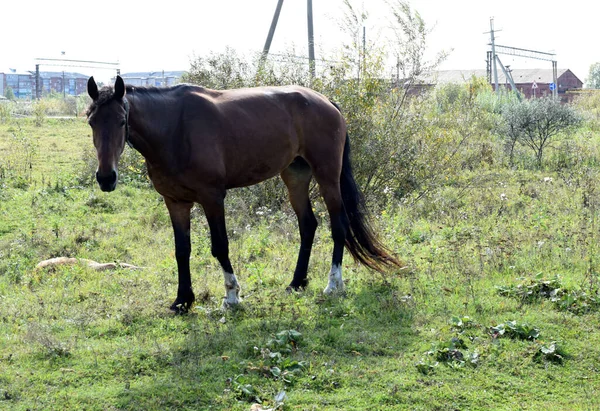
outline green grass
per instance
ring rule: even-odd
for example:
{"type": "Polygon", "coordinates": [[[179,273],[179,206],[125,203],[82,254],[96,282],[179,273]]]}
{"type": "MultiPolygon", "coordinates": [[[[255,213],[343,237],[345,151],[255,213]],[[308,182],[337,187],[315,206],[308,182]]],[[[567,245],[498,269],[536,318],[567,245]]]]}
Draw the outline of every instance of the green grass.
{"type": "MultiPolygon", "coordinates": [[[[92,144],[87,125],[81,120],[49,121],[41,128],[22,120],[22,136],[36,139],[37,146],[28,178],[24,182],[12,177],[0,181],[0,409],[196,410],[201,409],[247,410],[260,398],[265,409],[276,406],[275,397],[285,390],[284,409],[440,409],[572,409],[600,409],[600,318],[597,310],[579,313],[559,309],[550,299],[523,300],[499,294],[497,287],[516,285],[541,273],[545,279],[558,275],[565,288],[593,293],[598,281],[598,215],[595,170],[568,170],[561,173],[517,172],[501,169],[466,172],[420,201],[394,204],[376,213],[376,225],[383,238],[407,264],[410,269],[383,277],[345,258],[344,273],[347,290],[345,297],[323,297],[331,250],[327,221],[319,203],[316,207],[321,220],[309,271],[310,286],[304,293],[283,293],[293,271],[298,245],[296,221],[289,207],[260,215],[248,211],[234,194],[228,198],[228,227],[232,262],[242,285],[243,306],[224,312],[220,308],[224,290],[220,266],[211,256],[207,225],[200,210],[194,210],[191,266],[198,303],[190,314],[176,317],[167,310],[176,293],[177,279],[172,233],[167,213],[158,193],[140,184],[121,183],[115,193],[102,193],[96,186],[83,184],[81,173],[88,169],[84,154],[92,144]],[[145,267],[139,271],[98,272],[79,266],[36,271],[37,262],[56,256],[89,258],[100,262],[119,261],[145,267]],[[539,339],[493,338],[489,328],[508,322],[526,323],[539,329],[539,339]],[[466,348],[459,348],[463,359],[477,358],[476,364],[436,358],[454,338],[461,338],[466,348]],[[556,341],[564,354],[561,362],[539,356],[540,347],[556,341]],[[292,343],[277,334],[292,329],[302,335],[292,343]],[[451,318],[469,316],[469,324],[458,328],[451,318]]],[[[0,159],[10,157],[16,124],[0,124],[0,159]]]]}

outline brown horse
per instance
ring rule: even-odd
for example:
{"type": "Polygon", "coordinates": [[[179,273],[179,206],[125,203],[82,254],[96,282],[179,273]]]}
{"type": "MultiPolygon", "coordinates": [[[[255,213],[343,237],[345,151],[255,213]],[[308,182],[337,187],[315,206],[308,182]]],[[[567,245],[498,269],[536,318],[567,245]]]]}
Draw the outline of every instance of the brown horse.
{"type": "Polygon", "coordinates": [[[174,232],[179,282],[176,300],[170,308],[176,311],[188,311],[195,299],[190,278],[190,211],[195,202],[203,207],[210,229],[212,255],[218,259],[223,270],[226,290],[225,305],[238,304],[240,288],[230,262],[224,212],[226,189],[256,184],[279,174],[287,187],[291,204],[298,218],[301,244],[294,275],[289,287],[297,291],[307,285],[307,270],[317,223],[309,198],[309,184],[313,176],[317,182],[329,213],[334,246],[328,284],[323,292],[330,293],[343,289],[341,270],[344,245],[358,261],[380,272],[400,264],[379,241],[369,226],[363,200],[355,182],[350,165],[349,141],[345,121],[337,107],[321,94],[303,87],[264,87],[218,91],[190,85],[179,85],[167,88],[126,87],[121,77],[117,76],[114,87],[105,87],[99,90],[92,76],[88,82],[88,93],[93,100],[87,112],[99,161],[96,177],[102,191],[113,191],[117,183],[117,164],[127,142],[144,156],[150,178],[156,190],[163,196],[170,215],[174,232]]]}

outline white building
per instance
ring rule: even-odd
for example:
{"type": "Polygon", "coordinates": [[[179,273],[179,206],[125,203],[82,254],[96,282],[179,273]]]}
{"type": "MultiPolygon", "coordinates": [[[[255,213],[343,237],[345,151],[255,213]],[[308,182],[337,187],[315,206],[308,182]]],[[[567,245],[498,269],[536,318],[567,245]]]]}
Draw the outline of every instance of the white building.
{"type": "MultiPolygon", "coordinates": [[[[182,71],[158,71],[156,72],[135,72],[122,74],[120,75],[127,85],[138,86],[144,86],[161,87],[174,85],[180,82],[182,75],[186,72],[182,71]]],[[[113,84],[115,79],[113,78],[113,84]]]]}

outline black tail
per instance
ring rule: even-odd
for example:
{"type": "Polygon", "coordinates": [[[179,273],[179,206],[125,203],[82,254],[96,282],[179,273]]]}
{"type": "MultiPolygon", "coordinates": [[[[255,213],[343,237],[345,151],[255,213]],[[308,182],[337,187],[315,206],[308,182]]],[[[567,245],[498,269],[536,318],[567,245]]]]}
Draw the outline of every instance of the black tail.
{"type": "Polygon", "coordinates": [[[350,143],[348,134],[347,134],[344,148],[342,168],[340,181],[343,204],[347,215],[349,225],[345,245],[354,258],[369,267],[381,273],[385,273],[389,269],[396,267],[402,267],[401,262],[392,256],[390,252],[380,241],[370,225],[364,199],[359,189],[353,176],[350,158],[350,143]]]}

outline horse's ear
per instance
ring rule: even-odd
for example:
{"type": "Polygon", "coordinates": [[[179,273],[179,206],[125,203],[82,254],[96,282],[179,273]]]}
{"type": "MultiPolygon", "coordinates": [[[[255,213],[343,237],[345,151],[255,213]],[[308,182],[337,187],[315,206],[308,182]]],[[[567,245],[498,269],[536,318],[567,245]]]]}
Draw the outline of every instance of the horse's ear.
{"type": "Polygon", "coordinates": [[[87,85],[87,89],[89,96],[93,99],[91,100],[95,101],[98,99],[99,95],[98,88],[93,76],[88,79],[87,85]]]}
{"type": "Polygon", "coordinates": [[[114,88],[114,98],[117,99],[121,99],[124,97],[125,93],[125,85],[123,80],[121,76],[117,75],[114,88]]]}

